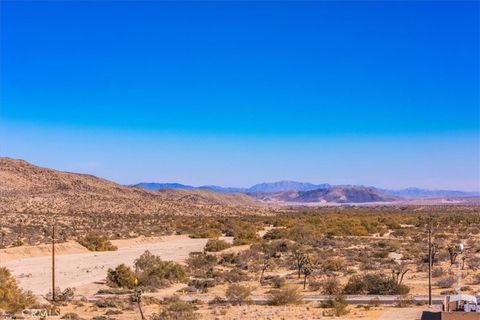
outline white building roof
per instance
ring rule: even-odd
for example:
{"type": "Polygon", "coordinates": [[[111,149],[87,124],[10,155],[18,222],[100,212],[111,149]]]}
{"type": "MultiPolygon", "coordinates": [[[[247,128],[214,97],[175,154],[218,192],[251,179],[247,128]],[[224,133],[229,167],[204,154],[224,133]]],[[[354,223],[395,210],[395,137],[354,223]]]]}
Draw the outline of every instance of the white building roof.
{"type": "Polygon", "coordinates": [[[477,303],[477,299],[475,296],[466,294],[456,294],[458,295],[453,295],[449,296],[449,301],[452,302],[464,301],[474,303],[476,304],[477,303]]]}

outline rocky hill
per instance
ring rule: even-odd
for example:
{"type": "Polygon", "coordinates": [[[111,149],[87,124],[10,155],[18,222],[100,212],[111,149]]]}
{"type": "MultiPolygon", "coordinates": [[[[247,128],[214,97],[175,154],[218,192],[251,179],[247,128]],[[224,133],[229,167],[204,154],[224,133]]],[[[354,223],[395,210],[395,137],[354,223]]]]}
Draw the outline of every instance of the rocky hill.
{"type": "Polygon", "coordinates": [[[45,213],[80,212],[148,213],[175,214],[188,215],[219,214],[223,215],[251,213],[268,213],[269,209],[254,198],[244,194],[229,194],[217,193],[207,190],[175,190],[171,189],[155,190],[125,186],[92,175],[64,172],[35,166],[25,161],[2,157],[0,161],[0,213],[11,212],[41,212],[45,213]]]}
{"type": "Polygon", "coordinates": [[[327,188],[305,191],[289,191],[273,193],[260,193],[256,195],[258,199],[265,201],[291,203],[357,203],[380,202],[387,202],[399,200],[399,198],[387,195],[374,188],[358,186],[336,186],[338,187],[327,188]]]}

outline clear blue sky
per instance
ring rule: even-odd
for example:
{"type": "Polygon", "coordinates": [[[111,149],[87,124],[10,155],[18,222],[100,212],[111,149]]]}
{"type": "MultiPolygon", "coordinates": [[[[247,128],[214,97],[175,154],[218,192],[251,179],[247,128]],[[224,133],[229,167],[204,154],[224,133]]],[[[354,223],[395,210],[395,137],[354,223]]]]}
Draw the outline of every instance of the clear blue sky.
{"type": "Polygon", "coordinates": [[[362,184],[396,188],[409,186],[480,190],[479,2],[374,1],[370,2],[183,2],[1,1],[1,66],[0,153],[52,168],[91,173],[123,183],[150,181],[246,186],[259,182],[286,179],[317,182],[362,184]]]}

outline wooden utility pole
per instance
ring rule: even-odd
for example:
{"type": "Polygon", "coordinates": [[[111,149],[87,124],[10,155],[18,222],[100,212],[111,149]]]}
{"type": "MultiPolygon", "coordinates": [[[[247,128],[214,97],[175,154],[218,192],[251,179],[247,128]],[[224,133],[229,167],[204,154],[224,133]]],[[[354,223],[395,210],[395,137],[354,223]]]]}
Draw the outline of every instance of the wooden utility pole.
{"type": "Polygon", "coordinates": [[[55,284],[55,222],[52,227],[52,300],[54,303],[56,299],[55,284]]]}
{"type": "Polygon", "coordinates": [[[428,297],[428,301],[429,307],[432,307],[432,245],[431,241],[432,229],[432,223],[431,218],[430,216],[428,227],[428,292],[429,296],[428,297]]]}

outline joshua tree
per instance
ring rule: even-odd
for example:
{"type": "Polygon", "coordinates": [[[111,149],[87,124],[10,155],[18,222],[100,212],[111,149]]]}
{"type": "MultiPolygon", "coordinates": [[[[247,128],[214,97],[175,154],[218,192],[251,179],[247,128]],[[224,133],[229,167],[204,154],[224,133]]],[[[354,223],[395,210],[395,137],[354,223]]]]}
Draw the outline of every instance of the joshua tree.
{"type": "Polygon", "coordinates": [[[412,270],[408,268],[407,264],[402,262],[401,264],[396,267],[392,269],[392,277],[396,282],[399,285],[401,285],[403,281],[404,277],[407,272],[408,272],[412,270]]]}
{"type": "Polygon", "coordinates": [[[313,265],[308,258],[307,261],[302,267],[301,271],[304,277],[303,286],[304,290],[306,287],[307,277],[311,275],[313,272],[313,265]]]}
{"type": "Polygon", "coordinates": [[[299,280],[302,274],[302,270],[304,266],[310,263],[310,260],[307,255],[299,250],[295,250],[293,253],[293,255],[295,262],[298,276],[299,280]]]}
{"type": "Polygon", "coordinates": [[[457,245],[453,244],[450,244],[447,249],[449,254],[449,257],[451,265],[452,266],[454,265],[459,254],[461,253],[459,248],[457,245]]]}
{"type": "Polygon", "coordinates": [[[260,283],[263,281],[264,272],[268,269],[273,267],[273,262],[270,258],[266,257],[265,257],[263,261],[263,263],[261,269],[260,283]]]}

